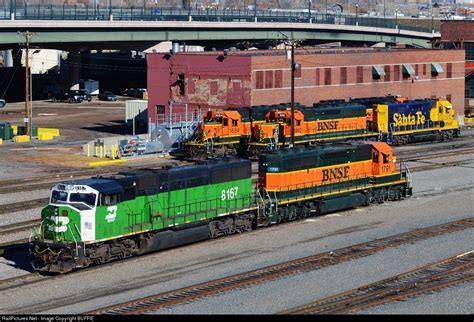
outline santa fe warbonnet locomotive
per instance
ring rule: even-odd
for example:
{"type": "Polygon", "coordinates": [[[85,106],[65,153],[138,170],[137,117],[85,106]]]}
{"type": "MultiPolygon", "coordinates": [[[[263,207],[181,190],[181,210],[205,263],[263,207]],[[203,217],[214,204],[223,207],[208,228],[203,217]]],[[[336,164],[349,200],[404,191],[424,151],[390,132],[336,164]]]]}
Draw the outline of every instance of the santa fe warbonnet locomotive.
{"type": "Polygon", "coordinates": [[[241,159],[221,159],[202,161],[194,165],[160,169],[137,170],[106,177],[101,177],[65,182],[56,185],[52,188],[50,203],[42,210],[40,226],[35,230],[30,242],[30,251],[33,268],[40,271],[65,273],[75,269],[153,251],[267,226],[336,210],[368,205],[375,202],[394,201],[411,195],[411,190],[408,170],[400,164],[397,168],[396,159],[389,145],[381,142],[364,143],[355,142],[335,144],[328,146],[296,147],[271,151],[260,155],[257,184],[252,183],[250,161],[241,159]]]}

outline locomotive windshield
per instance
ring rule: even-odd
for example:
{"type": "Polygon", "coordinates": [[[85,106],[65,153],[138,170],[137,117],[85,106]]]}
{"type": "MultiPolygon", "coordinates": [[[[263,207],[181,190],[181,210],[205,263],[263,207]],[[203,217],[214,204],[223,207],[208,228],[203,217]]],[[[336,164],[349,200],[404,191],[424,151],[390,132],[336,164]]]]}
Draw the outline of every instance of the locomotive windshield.
{"type": "Polygon", "coordinates": [[[95,206],[96,199],[96,195],[92,193],[71,193],[69,199],[70,203],[81,203],[86,205],[92,208],[95,206]]]}
{"type": "Polygon", "coordinates": [[[72,204],[78,209],[83,210],[89,209],[95,207],[97,195],[93,193],[78,193],[74,192],[70,193],[63,191],[53,190],[52,193],[50,202],[52,203],[72,204]]]}
{"type": "Polygon", "coordinates": [[[67,203],[67,199],[68,193],[63,191],[52,190],[51,201],[51,203],[67,203]]]}

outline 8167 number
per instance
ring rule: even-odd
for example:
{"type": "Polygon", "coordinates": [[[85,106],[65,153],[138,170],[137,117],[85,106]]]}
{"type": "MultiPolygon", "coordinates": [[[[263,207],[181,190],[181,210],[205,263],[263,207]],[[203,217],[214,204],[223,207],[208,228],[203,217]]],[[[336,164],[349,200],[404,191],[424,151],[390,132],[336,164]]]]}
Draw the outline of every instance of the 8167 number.
{"type": "Polygon", "coordinates": [[[234,188],[225,189],[221,191],[221,199],[222,201],[227,200],[234,199],[237,197],[238,187],[234,187],[234,188]]]}

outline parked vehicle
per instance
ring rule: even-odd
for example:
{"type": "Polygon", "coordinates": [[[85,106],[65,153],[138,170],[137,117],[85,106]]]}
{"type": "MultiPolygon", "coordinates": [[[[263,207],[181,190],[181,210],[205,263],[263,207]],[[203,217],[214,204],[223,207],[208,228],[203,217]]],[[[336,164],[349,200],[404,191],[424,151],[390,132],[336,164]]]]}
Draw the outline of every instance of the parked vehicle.
{"type": "Polygon", "coordinates": [[[98,95],[98,99],[104,101],[115,101],[117,100],[117,96],[111,92],[110,91],[107,91],[103,92],[98,95]]]}
{"type": "Polygon", "coordinates": [[[146,95],[147,91],[147,89],[145,88],[128,88],[130,89],[126,89],[123,93],[123,95],[132,97],[136,97],[142,99],[146,98],[143,96],[146,95]]]}
{"type": "Polygon", "coordinates": [[[86,100],[91,103],[92,97],[86,90],[75,90],[76,94],[81,95],[84,101],[86,100]]]}
{"type": "Polygon", "coordinates": [[[4,99],[0,99],[0,108],[2,108],[6,105],[6,101],[4,99]]]}
{"type": "Polygon", "coordinates": [[[84,99],[82,94],[76,93],[79,91],[67,90],[65,91],[60,91],[55,93],[51,95],[51,98],[52,102],[60,102],[77,103],[81,103],[84,99]]]}

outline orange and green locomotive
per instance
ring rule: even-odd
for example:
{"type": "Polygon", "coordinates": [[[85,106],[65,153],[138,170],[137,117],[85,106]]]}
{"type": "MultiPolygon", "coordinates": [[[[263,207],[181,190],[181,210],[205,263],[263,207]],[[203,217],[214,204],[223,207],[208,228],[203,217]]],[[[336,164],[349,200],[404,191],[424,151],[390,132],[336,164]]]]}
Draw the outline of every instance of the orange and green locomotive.
{"type": "Polygon", "coordinates": [[[64,182],[53,186],[49,205],[42,210],[40,226],[35,229],[30,245],[31,262],[34,268],[40,271],[65,273],[77,269],[162,249],[246,231],[261,227],[337,210],[367,205],[388,200],[397,200],[412,195],[408,170],[397,165],[392,149],[385,143],[376,142],[372,143],[355,142],[328,146],[298,147],[270,151],[260,156],[257,182],[252,181],[251,161],[242,159],[219,159],[198,162],[194,165],[162,169],[150,169],[125,172],[110,176],[64,182]]]}

